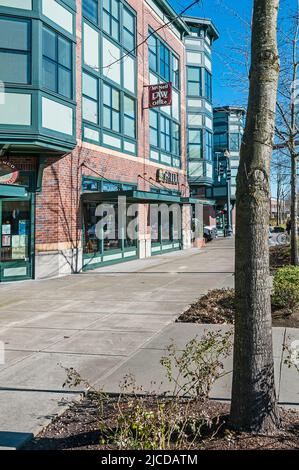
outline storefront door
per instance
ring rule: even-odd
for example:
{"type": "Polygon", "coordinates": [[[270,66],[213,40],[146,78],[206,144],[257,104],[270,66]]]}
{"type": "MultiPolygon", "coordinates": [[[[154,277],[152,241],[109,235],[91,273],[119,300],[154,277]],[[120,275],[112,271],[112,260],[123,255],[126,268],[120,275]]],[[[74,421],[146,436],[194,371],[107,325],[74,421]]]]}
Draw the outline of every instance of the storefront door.
{"type": "Polygon", "coordinates": [[[19,280],[32,278],[32,259],[33,255],[32,242],[32,202],[30,197],[24,199],[6,198],[0,199],[0,219],[1,223],[0,228],[0,282],[19,280]]]}

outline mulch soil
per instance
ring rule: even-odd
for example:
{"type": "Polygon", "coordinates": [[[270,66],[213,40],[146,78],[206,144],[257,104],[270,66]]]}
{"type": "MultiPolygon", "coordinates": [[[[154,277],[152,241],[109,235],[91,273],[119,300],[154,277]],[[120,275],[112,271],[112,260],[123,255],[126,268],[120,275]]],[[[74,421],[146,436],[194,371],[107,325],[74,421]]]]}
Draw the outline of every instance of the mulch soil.
{"type": "MultiPolygon", "coordinates": [[[[203,404],[194,403],[194,408],[191,412],[202,414],[203,410],[206,419],[210,424],[202,428],[201,437],[191,445],[191,449],[207,450],[242,450],[257,449],[261,450],[278,449],[299,450],[299,415],[298,411],[281,409],[280,413],[282,422],[281,429],[273,436],[254,435],[243,433],[237,433],[230,430],[227,424],[228,420],[229,405],[212,401],[208,401],[203,404]]],[[[96,402],[92,395],[87,395],[81,402],[75,403],[61,416],[56,419],[36,437],[27,444],[22,450],[112,450],[117,448],[112,445],[100,445],[101,435],[99,428],[98,412],[96,402]]],[[[115,410],[112,405],[104,410],[104,416],[109,427],[115,418],[115,410]]],[[[150,398],[148,398],[148,409],[152,406],[150,398]]],[[[180,449],[190,449],[189,445],[180,449]]]]}

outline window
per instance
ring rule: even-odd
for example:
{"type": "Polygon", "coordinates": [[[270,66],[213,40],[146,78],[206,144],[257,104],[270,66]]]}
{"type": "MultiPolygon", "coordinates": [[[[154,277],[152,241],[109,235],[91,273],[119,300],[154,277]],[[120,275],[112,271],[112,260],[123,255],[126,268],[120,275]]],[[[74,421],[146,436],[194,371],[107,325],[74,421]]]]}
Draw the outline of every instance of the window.
{"type": "Polygon", "coordinates": [[[114,88],[104,83],[103,88],[103,125],[105,128],[115,132],[120,132],[120,92],[114,88]]]}
{"type": "Polygon", "coordinates": [[[202,130],[190,130],[189,128],[188,133],[188,157],[191,159],[201,159],[202,157],[202,130]]]}
{"type": "Polygon", "coordinates": [[[150,110],[150,144],[153,146],[158,147],[158,116],[159,116],[157,112],[153,110],[150,110]]]}
{"type": "Polygon", "coordinates": [[[127,136],[135,139],[136,135],[135,114],[135,100],[128,97],[129,96],[124,96],[124,134],[127,136]]]}
{"type": "Polygon", "coordinates": [[[197,67],[187,67],[187,92],[189,96],[202,96],[202,87],[201,72],[201,68],[197,67]]]}
{"type": "Polygon", "coordinates": [[[30,65],[30,23],[26,21],[7,19],[2,17],[0,20],[0,29],[1,33],[0,42],[0,80],[4,82],[23,84],[28,84],[31,82],[30,65]]]}
{"type": "Polygon", "coordinates": [[[64,38],[53,31],[43,26],[43,62],[42,66],[43,72],[43,86],[52,91],[71,99],[72,97],[72,45],[70,41],[64,38]]]}
{"type": "Polygon", "coordinates": [[[125,48],[129,51],[133,51],[135,49],[135,45],[136,27],[135,17],[128,9],[124,7],[123,10],[123,44],[125,48]]]}
{"type": "Polygon", "coordinates": [[[82,107],[83,119],[98,125],[99,118],[98,120],[99,101],[98,84],[98,80],[92,76],[86,73],[83,73],[82,101],[82,107]]]}
{"type": "Polygon", "coordinates": [[[226,132],[224,133],[214,134],[214,147],[219,149],[220,148],[224,150],[227,149],[227,134],[226,132]]]}
{"type": "Polygon", "coordinates": [[[213,144],[213,134],[207,131],[206,134],[206,142],[205,149],[206,147],[205,157],[206,159],[211,161],[212,160],[213,144]]]}
{"type": "Polygon", "coordinates": [[[98,0],[83,0],[82,4],[83,14],[85,17],[86,18],[95,23],[98,24],[98,0]]]}
{"type": "Polygon", "coordinates": [[[171,152],[171,121],[167,118],[161,115],[160,118],[160,135],[161,140],[160,145],[161,149],[167,152],[171,152]]]}
{"type": "Polygon", "coordinates": [[[116,40],[119,41],[119,34],[120,26],[119,22],[120,14],[120,9],[119,0],[103,0],[103,30],[109,35],[116,40]]]}
{"type": "Polygon", "coordinates": [[[160,73],[161,77],[168,81],[170,80],[170,52],[169,50],[164,44],[160,43],[160,73]]]}
{"type": "Polygon", "coordinates": [[[172,80],[173,86],[174,86],[179,89],[180,85],[179,81],[179,60],[174,56],[173,55],[172,62],[172,80]]]}
{"type": "Polygon", "coordinates": [[[212,77],[211,73],[206,70],[205,71],[205,97],[210,101],[212,101],[212,77]]]}
{"type": "Polygon", "coordinates": [[[173,144],[172,149],[172,153],[178,156],[180,156],[180,125],[174,122],[172,123],[173,127],[172,136],[173,144]]]}
{"type": "Polygon", "coordinates": [[[230,151],[239,151],[240,145],[240,137],[238,133],[232,133],[234,134],[230,134],[229,141],[230,141],[229,145],[230,151]]]}
{"type": "Polygon", "coordinates": [[[149,67],[151,71],[157,72],[157,38],[152,35],[153,36],[150,36],[148,40],[149,60],[149,67]]]}

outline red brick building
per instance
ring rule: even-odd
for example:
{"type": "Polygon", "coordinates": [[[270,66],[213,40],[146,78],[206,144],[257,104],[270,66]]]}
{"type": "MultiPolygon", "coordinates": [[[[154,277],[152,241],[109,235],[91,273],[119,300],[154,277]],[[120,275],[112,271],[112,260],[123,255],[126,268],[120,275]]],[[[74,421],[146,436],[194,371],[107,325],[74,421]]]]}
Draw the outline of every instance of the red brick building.
{"type": "MultiPolygon", "coordinates": [[[[32,278],[45,278],[93,268],[106,264],[146,257],[191,246],[192,209],[197,208],[197,216],[202,224],[202,203],[190,198],[187,174],[185,37],[190,33],[187,23],[178,17],[165,0],[44,0],[40,2],[27,0],[0,1],[0,51],[13,59],[7,70],[0,66],[0,79],[3,83],[0,93],[0,198],[1,242],[0,281],[32,278]],[[95,214],[100,203],[110,204],[117,211],[118,196],[125,196],[127,207],[138,204],[137,239],[132,241],[125,232],[121,237],[117,226],[115,238],[98,237],[97,222],[108,213],[95,214]],[[174,233],[174,215],[168,214],[168,237],[163,236],[163,222],[159,214],[155,228],[148,212],[152,204],[178,205],[182,214],[180,233],[174,233]],[[148,109],[148,85],[172,82],[172,106],[148,109]],[[25,69],[16,76],[15,70],[25,69]]],[[[203,231],[201,227],[195,244],[200,245],[203,231]]],[[[126,223],[131,222],[136,214],[126,214],[126,223]]],[[[210,30],[208,25],[205,30],[208,38],[210,30]]]]}

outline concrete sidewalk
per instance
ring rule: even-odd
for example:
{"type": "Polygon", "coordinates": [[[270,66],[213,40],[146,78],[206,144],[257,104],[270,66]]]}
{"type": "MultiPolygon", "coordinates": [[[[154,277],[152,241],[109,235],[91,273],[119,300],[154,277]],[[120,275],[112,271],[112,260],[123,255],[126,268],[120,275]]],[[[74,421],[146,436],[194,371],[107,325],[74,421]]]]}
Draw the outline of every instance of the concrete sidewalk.
{"type": "MultiPolygon", "coordinates": [[[[151,379],[160,377],[159,360],[171,336],[182,345],[192,336],[202,332],[200,325],[173,324],[175,319],[185,307],[210,289],[233,286],[234,245],[233,240],[219,239],[200,251],[195,249],[171,253],[145,260],[139,260],[100,269],[88,273],[57,279],[0,285],[0,340],[5,344],[5,363],[0,366],[0,447],[17,448],[34,433],[35,434],[55,416],[63,412],[70,401],[80,397],[81,389],[69,390],[62,387],[66,377],[63,367],[73,367],[92,384],[105,384],[106,390],[115,391],[125,372],[129,370],[135,373],[137,378],[146,388],[151,379]]],[[[284,376],[280,386],[291,390],[293,397],[287,397],[288,401],[299,402],[295,386],[288,387],[289,370],[283,370],[284,376]]],[[[277,333],[277,364],[280,371],[282,346],[286,332],[282,330],[277,333]]],[[[227,382],[219,392],[220,397],[230,396],[227,382]]],[[[298,337],[296,329],[292,334],[298,337]]]]}

